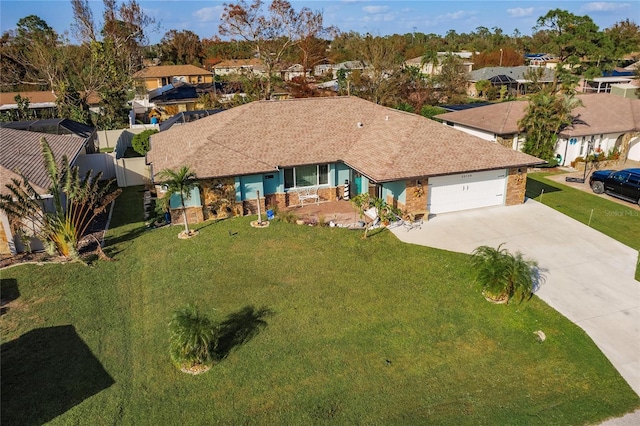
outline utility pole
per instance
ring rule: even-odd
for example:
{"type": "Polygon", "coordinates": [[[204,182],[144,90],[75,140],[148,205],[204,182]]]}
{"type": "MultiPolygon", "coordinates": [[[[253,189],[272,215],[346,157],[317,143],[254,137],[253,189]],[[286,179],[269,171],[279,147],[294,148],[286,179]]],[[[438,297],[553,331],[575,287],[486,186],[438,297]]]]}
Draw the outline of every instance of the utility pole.
{"type": "Polygon", "coordinates": [[[500,47],[500,59],[499,66],[502,67],[503,51],[502,47],[501,49],[500,47]]]}

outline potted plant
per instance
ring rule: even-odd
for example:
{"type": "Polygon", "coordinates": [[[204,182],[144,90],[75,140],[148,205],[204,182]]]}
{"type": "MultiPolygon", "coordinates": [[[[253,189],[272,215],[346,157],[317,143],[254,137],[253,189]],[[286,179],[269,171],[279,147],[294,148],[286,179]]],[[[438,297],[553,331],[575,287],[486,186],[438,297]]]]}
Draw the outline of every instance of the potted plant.
{"type": "Polygon", "coordinates": [[[494,303],[507,303],[513,298],[517,298],[520,302],[531,297],[538,274],[538,266],[536,261],[525,259],[521,252],[511,253],[500,244],[497,248],[486,246],[481,246],[472,251],[472,263],[475,269],[477,283],[479,284],[486,299],[494,303]]]}
{"type": "Polygon", "coordinates": [[[187,305],[186,307],[176,310],[173,314],[168,326],[170,337],[170,356],[177,368],[186,373],[193,374],[200,374],[209,370],[213,364],[211,353],[215,348],[217,333],[216,327],[213,322],[193,305],[187,305]]]}

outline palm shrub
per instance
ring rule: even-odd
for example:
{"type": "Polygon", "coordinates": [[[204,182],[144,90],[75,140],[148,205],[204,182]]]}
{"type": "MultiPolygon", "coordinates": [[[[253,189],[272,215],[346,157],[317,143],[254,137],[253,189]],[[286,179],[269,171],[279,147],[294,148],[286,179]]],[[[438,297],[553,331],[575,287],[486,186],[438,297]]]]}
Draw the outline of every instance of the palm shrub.
{"type": "Polygon", "coordinates": [[[43,162],[51,185],[48,189],[52,206],[47,208],[44,197],[38,193],[24,174],[20,173],[21,179],[12,178],[11,183],[6,185],[7,192],[0,195],[0,209],[5,211],[13,228],[26,244],[31,236],[40,239],[46,246],[49,253],[57,252],[61,256],[73,258],[78,257],[78,243],[87,233],[90,224],[120,195],[121,189],[111,190],[113,179],[105,183],[101,182],[102,171],[93,176],[90,169],[83,178],[79,175],[79,167],[71,167],[65,155],[60,163],[56,160],[49,144],[44,137],[40,139],[43,162]]]}
{"type": "Polygon", "coordinates": [[[211,350],[215,350],[217,333],[215,324],[205,315],[199,312],[196,306],[190,304],[185,307],[175,311],[168,325],[170,336],[170,355],[175,365],[183,371],[197,374],[208,370],[212,364],[211,350]]]}
{"type": "Polygon", "coordinates": [[[513,298],[517,298],[520,302],[531,297],[537,277],[537,261],[524,259],[522,253],[518,252],[512,254],[501,244],[496,248],[484,246],[477,247],[472,253],[472,263],[475,269],[477,283],[481,286],[483,294],[488,300],[507,303],[513,298]]]}

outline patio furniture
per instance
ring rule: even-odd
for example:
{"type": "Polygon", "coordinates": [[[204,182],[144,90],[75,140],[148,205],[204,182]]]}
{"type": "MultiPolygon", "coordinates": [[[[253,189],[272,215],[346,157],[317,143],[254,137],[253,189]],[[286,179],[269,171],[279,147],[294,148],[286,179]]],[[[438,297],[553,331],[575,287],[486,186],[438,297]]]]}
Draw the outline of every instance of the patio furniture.
{"type": "Polygon", "coordinates": [[[304,202],[309,202],[309,200],[315,201],[316,205],[319,203],[318,186],[309,186],[307,187],[302,187],[297,189],[296,191],[298,195],[300,206],[304,206],[304,202]]]}
{"type": "Polygon", "coordinates": [[[415,212],[405,215],[405,218],[403,218],[394,213],[391,214],[397,219],[393,221],[390,226],[395,227],[402,226],[408,231],[417,228],[421,229],[424,216],[428,213],[425,211],[418,211],[420,212],[415,212]]]}
{"type": "Polygon", "coordinates": [[[372,207],[364,211],[364,215],[372,221],[368,226],[372,229],[378,225],[380,221],[380,219],[377,208],[376,207],[372,207]]]}
{"type": "Polygon", "coordinates": [[[407,215],[409,220],[407,221],[403,221],[403,225],[408,231],[417,228],[421,229],[423,222],[424,217],[429,213],[426,211],[418,211],[416,212],[410,213],[407,215]]]}

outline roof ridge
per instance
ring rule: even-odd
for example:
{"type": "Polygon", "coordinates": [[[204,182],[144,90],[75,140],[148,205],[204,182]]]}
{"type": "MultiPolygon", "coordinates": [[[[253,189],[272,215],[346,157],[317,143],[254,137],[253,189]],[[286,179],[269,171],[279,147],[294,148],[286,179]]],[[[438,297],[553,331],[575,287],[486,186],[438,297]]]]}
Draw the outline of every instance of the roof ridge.
{"type": "Polygon", "coordinates": [[[504,115],[503,116],[502,122],[500,127],[500,131],[503,132],[508,118],[511,112],[512,107],[513,105],[513,101],[509,101],[504,115]]]}

